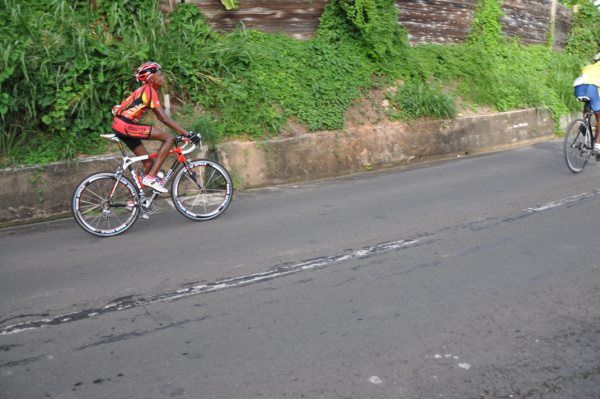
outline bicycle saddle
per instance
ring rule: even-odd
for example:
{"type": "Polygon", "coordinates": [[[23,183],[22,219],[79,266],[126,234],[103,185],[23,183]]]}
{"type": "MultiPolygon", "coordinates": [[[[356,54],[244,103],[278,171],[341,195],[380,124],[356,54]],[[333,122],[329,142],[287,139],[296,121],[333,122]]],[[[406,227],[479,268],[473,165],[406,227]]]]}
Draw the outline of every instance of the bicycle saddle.
{"type": "Polygon", "coordinates": [[[102,137],[116,142],[120,141],[118,137],[117,138],[115,134],[100,134],[100,137],[102,137]]]}

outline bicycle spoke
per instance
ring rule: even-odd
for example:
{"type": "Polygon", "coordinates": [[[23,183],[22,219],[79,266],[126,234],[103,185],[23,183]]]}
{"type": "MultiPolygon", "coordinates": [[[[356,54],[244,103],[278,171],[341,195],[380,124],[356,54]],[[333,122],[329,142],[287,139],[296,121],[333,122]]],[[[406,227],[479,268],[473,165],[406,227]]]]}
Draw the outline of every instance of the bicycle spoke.
{"type": "Polygon", "coordinates": [[[88,213],[101,207],[101,205],[96,205],[92,207],[85,210],[81,212],[82,215],[88,213]]]}
{"type": "MultiPolygon", "coordinates": [[[[192,202],[191,208],[193,208],[196,204],[197,201],[202,194],[203,193],[199,193],[195,198],[193,204],[192,202]]],[[[206,212],[206,207],[204,204],[204,206],[206,212]]]]}
{"type": "Polygon", "coordinates": [[[193,180],[189,175],[189,174],[185,173],[187,174],[184,174],[185,177],[196,186],[201,189],[202,189],[202,187],[198,185],[198,182],[193,180]]]}
{"type": "Polygon", "coordinates": [[[211,192],[224,193],[227,191],[224,189],[204,189],[205,192],[211,192]]]}
{"type": "Polygon", "coordinates": [[[85,195],[87,195],[91,197],[92,195],[97,198],[101,200],[101,201],[105,201],[104,200],[99,194],[97,194],[90,190],[89,190],[85,192],[85,195]]]}
{"type": "Polygon", "coordinates": [[[121,219],[118,214],[118,213],[115,212],[114,214],[119,224],[119,225],[123,224],[122,220],[121,219]]]}
{"type": "Polygon", "coordinates": [[[213,169],[211,176],[208,178],[204,186],[204,188],[209,187],[210,183],[210,182],[214,176],[214,175],[216,171],[217,170],[213,169]]]}
{"type": "Polygon", "coordinates": [[[101,222],[100,221],[103,216],[101,212],[97,217],[95,217],[92,221],[93,224],[97,224],[97,222],[101,222]]]}
{"type": "MultiPolygon", "coordinates": [[[[94,182],[98,188],[99,194],[98,193],[99,198],[103,201],[105,201],[108,199],[102,196],[102,187],[100,187],[99,180],[97,180],[94,182]]],[[[90,191],[93,195],[94,193],[90,191]]]]}
{"type": "Polygon", "coordinates": [[[98,204],[94,202],[91,202],[83,200],[80,197],[80,204],[90,205],[95,206],[101,206],[101,204],[98,204]]]}

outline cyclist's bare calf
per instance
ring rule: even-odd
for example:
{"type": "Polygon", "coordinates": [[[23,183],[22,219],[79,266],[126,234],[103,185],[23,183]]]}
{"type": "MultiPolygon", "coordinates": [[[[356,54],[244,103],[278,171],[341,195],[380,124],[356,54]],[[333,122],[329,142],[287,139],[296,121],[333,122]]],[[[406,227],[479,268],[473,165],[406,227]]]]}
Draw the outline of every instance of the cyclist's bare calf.
{"type": "MultiPolygon", "coordinates": [[[[153,163],[147,175],[151,177],[156,177],[159,170],[169,153],[170,149],[174,146],[175,142],[175,138],[170,134],[164,130],[159,128],[153,127],[148,139],[153,140],[159,140],[163,142],[153,163]]],[[[143,166],[146,168],[146,165],[143,166]]]]}
{"type": "MultiPolygon", "coordinates": [[[[140,143],[139,145],[132,149],[133,153],[137,156],[141,156],[150,155],[144,145],[140,143]]],[[[145,175],[149,174],[154,162],[150,159],[147,159],[142,161],[144,171],[144,175],[145,175]]]]}
{"type": "Polygon", "coordinates": [[[594,112],[596,120],[596,132],[594,140],[594,142],[595,144],[598,140],[598,136],[600,133],[600,111],[596,111],[598,112],[594,112]]]}

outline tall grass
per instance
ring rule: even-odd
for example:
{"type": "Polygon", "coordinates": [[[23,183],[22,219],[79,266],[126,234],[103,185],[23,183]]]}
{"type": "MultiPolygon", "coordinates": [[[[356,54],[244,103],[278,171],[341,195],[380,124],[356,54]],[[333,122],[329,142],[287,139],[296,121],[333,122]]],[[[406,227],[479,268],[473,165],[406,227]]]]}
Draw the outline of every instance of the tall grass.
{"type": "Polygon", "coordinates": [[[160,56],[159,40],[154,40],[164,27],[156,1],[99,2],[102,9],[110,8],[108,13],[93,12],[87,3],[59,0],[22,2],[17,0],[1,0],[0,23],[0,50],[1,58],[0,90],[2,94],[0,129],[3,135],[0,145],[0,151],[5,157],[26,163],[43,162],[74,157],[77,153],[98,150],[100,145],[96,138],[99,127],[108,125],[111,114],[105,111],[108,105],[117,101],[130,86],[132,67],[143,60],[160,56]]]}
{"type": "Polygon", "coordinates": [[[403,85],[392,95],[388,95],[392,106],[388,112],[391,119],[401,119],[406,120],[421,117],[431,117],[439,119],[452,119],[456,117],[457,112],[454,99],[452,96],[442,93],[439,87],[429,83],[417,81],[410,81],[403,85]]]}

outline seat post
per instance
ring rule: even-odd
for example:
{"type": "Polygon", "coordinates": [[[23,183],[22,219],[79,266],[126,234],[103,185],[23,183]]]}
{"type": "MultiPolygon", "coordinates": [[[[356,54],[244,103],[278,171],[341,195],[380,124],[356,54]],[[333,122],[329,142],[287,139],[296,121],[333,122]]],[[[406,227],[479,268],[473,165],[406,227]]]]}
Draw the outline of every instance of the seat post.
{"type": "Polygon", "coordinates": [[[121,140],[118,140],[117,143],[121,153],[123,157],[126,157],[126,154],[122,145],[122,144],[121,140]]]}

